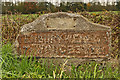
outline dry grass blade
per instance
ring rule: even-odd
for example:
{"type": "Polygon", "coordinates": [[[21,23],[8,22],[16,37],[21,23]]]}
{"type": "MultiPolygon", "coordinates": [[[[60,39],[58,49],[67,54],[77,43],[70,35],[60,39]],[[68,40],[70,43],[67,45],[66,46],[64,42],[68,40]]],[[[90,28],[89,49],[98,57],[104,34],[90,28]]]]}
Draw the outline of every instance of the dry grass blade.
{"type": "Polygon", "coordinates": [[[68,61],[67,59],[64,64],[62,66],[61,71],[60,78],[62,78],[62,75],[65,70],[64,69],[65,66],[68,61]]]}

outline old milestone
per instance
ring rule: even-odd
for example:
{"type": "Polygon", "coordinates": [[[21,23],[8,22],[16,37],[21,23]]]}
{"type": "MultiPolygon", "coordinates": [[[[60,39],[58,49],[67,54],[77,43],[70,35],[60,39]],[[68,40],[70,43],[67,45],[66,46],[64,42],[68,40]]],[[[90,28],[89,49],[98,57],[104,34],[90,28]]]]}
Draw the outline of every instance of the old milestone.
{"type": "Polygon", "coordinates": [[[80,58],[104,58],[109,56],[110,50],[110,27],[101,25],[99,24],[93,23],[87,20],[87,19],[80,15],[71,13],[61,12],[57,12],[59,13],[51,13],[43,15],[42,15],[34,21],[28,24],[23,25],[21,29],[20,33],[17,38],[16,41],[17,52],[21,55],[25,53],[25,54],[29,55],[33,54],[34,56],[41,57],[65,57],[69,58],[73,57],[80,58]]]}

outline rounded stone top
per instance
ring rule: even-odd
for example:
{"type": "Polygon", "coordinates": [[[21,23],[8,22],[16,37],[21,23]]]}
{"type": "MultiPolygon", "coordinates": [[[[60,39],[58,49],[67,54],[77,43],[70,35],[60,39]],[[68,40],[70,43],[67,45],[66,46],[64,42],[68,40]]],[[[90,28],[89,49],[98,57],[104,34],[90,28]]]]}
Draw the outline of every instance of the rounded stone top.
{"type": "Polygon", "coordinates": [[[37,32],[43,31],[58,30],[73,30],[77,31],[86,30],[110,30],[110,27],[94,23],[91,22],[87,19],[81,15],[71,13],[63,12],[58,12],[56,13],[51,13],[42,15],[38,18],[32,22],[28,24],[23,25],[21,29],[20,33],[37,32]]]}

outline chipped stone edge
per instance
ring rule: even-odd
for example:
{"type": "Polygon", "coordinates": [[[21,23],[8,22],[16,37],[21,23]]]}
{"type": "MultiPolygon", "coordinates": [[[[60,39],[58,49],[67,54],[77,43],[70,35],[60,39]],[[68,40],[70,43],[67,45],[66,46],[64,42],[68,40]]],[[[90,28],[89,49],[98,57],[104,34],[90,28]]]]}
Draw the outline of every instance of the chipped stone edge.
{"type": "MultiPolygon", "coordinates": [[[[95,23],[94,23],[83,16],[79,14],[72,13],[62,12],[58,12],[56,13],[49,13],[44,15],[46,15],[44,19],[43,20],[51,15],[57,14],[61,13],[59,14],[66,14],[71,17],[82,17],[85,21],[86,19],[86,23],[87,22],[94,25],[104,27],[102,28],[112,29],[108,26],[99,24],[95,23]]],[[[43,14],[42,16],[44,16],[43,14]]]]}
{"type": "MultiPolygon", "coordinates": [[[[108,26],[103,25],[95,23],[94,23],[91,21],[90,21],[86,18],[84,16],[72,13],[62,12],[59,12],[55,13],[50,13],[42,15],[38,18],[32,22],[24,25],[21,27],[20,32],[21,33],[26,35],[29,34],[30,31],[24,31],[25,28],[29,28],[34,31],[31,31],[31,32],[35,32],[35,30],[33,29],[34,27],[35,26],[31,27],[25,27],[31,24],[32,25],[36,22],[40,22],[38,20],[41,20],[43,22],[44,28],[46,31],[50,31],[46,29],[45,20],[47,17],[54,15],[61,14],[65,14],[71,17],[81,17],[88,23],[92,25],[99,26],[102,28],[107,28],[104,30],[110,29],[110,27],[108,26]],[[40,19],[40,18],[41,18],[42,19],[40,19]]],[[[36,25],[36,24],[35,23],[35,25],[36,25]]],[[[59,30],[60,30],[60,29],[59,28],[59,30]]],[[[69,30],[69,29],[68,28],[68,30],[69,30]]],[[[42,31],[42,30],[41,29],[41,31],[42,31]]]]}
{"type": "MultiPolygon", "coordinates": [[[[94,23],[83,16],[82,15],[78,14],[77,13],[75,14],[75,13],[67,13],[67,12],[57,12],[57,13],[49,13],[49,14],[48,13],[46,17],[48,17],[48,15],[50,16],[50,15],[58,14],[61,13],[61,14],[67,14],[68,16],[70,16],[70,17],[82,17],[83,19],[86,20],[86,22],[90,23],[89,23],[97,26],[100,26],[104,28],[111,29],[109,26],[106,26],[106,25],[101,25],[101,24],[94,23]],[[49,14],[51,14],[49,15],[49,14]]],[[[42,16],[43,16],[43,15],[42,16]]]]}

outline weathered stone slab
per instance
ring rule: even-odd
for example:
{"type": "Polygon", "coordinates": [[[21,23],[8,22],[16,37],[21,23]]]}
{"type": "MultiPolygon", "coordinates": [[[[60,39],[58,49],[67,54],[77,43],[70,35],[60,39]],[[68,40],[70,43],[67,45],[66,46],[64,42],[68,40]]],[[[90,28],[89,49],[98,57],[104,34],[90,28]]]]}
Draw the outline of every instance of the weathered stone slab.
{"type": "Polygon", "coordinates": [[[41,16],[37,19],[31,23],[24,25],[21,30],[16,40],[16,44],[17,50],[19,54],[25,54],[23,53],[29,54],[27,55],[33,54],[38,57],[61,57],[70,58],[74,57],[79,58],[105,58],[109,56],[110,46],[110,28],[107,26],[100,25],[98,24],[92,23],[82,16],[80,15],[70,13],[58,12],[60,13],[56,13],[46,14],[41,16]]]}

